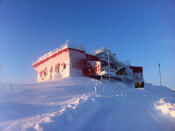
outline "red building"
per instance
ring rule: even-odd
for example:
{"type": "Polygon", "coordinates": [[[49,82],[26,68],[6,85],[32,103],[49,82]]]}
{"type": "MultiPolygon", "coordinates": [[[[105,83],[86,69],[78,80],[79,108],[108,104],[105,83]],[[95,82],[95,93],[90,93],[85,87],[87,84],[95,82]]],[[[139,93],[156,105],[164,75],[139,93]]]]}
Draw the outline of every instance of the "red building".
{"type": "Polygon", "coordinates": [[[143,80],[143,71],[142,67],[138,67],[130,66],[124,64],[115,58],[115,55],[109,50],[102,48],[98,50],[95,51],[94,55],[86,53],[84,49],[83,49],[81,45],[80,46],[70,45],[66,40],[66,44],[61,47],[54,50],[46,54],[41,57],[35,62],[32,65],[35,69],[37,72],[37,81],[39,82],[55,80],[61,78],[69,77],[74,76],[87,76],[96,78],[105,77],[109,77],[114,78],[118,80],[121,80],[125,78],[131,81],[138,81],[143,80]]]}
{"type": "Polygon", "coordinates": [[[86,53],[82,47],[80,46],[74,46],[67,43],[61,47],[56,49],[41,57],[35,62],[32,65],[35,69],[37,72],[37,81],[39,82],[53,80],[60,78],[68,77],[73,76],[84,76],[88,75],[87,62],[88,61],[98,60],[98,58],[97,57],[86,53]]]}

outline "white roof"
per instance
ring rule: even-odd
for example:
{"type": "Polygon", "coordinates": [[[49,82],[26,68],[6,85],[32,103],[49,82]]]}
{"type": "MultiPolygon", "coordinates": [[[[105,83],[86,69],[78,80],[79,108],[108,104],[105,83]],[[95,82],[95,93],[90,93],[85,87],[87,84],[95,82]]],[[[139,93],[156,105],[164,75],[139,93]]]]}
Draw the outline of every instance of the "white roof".
{"type": "Polygon", "coordinates": [[[49,57],[57,52],[62,50],[66,48],[72,48],[80,50],[83,50],[84,51],[83,47],[81,46],[83,45],[70,44],[68,40],[66,40],[66,43],[62,45],[58,48],[54,49],[55,50],[48,52],[50,53],[45,54],[37,59],[34,63],[33,61],[33,65],[49,57]]]}

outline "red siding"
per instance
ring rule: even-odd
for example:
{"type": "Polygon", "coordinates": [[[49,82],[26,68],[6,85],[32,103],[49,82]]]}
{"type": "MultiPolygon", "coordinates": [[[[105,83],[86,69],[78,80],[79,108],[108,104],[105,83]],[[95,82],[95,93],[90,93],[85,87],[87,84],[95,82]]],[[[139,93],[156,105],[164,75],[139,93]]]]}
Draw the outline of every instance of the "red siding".
{"type": "Polygon", "coordinates": [[[133,72],[134,73],[142,73],[143,71],[143,67],[130,66],[129,66],[131,70],[132,68],[133,72]]]}
{"type": "Polygon", "coordinates": [[[99,61],[99,58],[96,56],[90,54],[86,54],[86,57],[87,61],[99,61]]]}

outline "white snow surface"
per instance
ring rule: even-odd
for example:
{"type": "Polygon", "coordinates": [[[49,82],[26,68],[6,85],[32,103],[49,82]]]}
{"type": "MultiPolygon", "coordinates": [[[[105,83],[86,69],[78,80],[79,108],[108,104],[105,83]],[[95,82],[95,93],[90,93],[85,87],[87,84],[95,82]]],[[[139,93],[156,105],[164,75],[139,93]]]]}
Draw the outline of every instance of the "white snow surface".
{"type": "Polygon", "coordinates": [[[134,85],[127,85],[119,82],[99,81],[94,79],[81,77],[74,78],[68,78],[53,82],[30,84],[4,84],[0,83],[0,130],[3,131],[117,131],[168,131],[175,131],[175,91],[165,87],[156,86],[149,84],[145,84],[144,90],[134,88],[134,85]]]}

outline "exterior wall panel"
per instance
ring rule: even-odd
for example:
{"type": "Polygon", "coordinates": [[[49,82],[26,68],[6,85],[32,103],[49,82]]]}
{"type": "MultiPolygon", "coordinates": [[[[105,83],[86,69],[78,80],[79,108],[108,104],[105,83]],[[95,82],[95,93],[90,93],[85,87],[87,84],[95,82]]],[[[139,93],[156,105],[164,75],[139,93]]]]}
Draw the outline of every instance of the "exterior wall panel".
{"type": "Polygon", "coordinates": [[[70,49],[69,51],[70,55],[70,66],[71,64],[70,72],[70,76],[84,76],[84,71],[86,67],[86,56],[84,51],[79,51],[70,49]]]}
{"type": "Polygon", "coordinates": [[[36,69],[38,73],[37,80],[38,82],[47,81],[51,80],[58,79],[61,77],[69,77],[70,75],[70,59],[68,50],[66,51],[65,51],[59,54],[54,56],[54,57],[49,59],[43,63],[40,63],[42,64],[36,66],[35,69],[36,69]]]}

